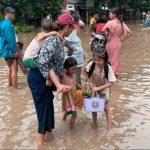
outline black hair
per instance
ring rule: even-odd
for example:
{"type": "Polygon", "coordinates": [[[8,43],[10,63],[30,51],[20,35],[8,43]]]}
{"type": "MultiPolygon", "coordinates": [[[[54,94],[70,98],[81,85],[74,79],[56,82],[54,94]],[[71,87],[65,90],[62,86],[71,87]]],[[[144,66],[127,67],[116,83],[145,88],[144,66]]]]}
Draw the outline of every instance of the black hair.
{"type": "Polygon", "coordinates": [[[98,56],[104,60],[104,67],[105,77],[108,81],[109,67],[109,63],[107,50],[103,47],[98,46],[93,52],[93,56],[98,56]]]}
{"type": "Polygon", "coordinates": [[[123,26],[123,22],[120,11],[117,7],[112,8],[110,11],[112,14],[116,14],[116,16],[119,20],[121,24],[123,31],[124,32],[123,26]]]}
{"type": "Polygon", "coordinates": [[[74,57],[70,57],[66,59],[64,63],[64,69],[68,69],[74,66],[77,66],[77,61],[74,57]]]}
{"type": "Polygon", "coordinates": [[[41,23],[41,26],[42,30],[47,31],[45,32],[49,32],[53,30],[53,20],[51,19],[44,18],[41,23]]]}
{"type": "Polygon", "coordinates": [[[67,25],[65,25],[59,24],[57,21],[53,23],[53,31],[59,31],[64,29],[67,25]]]}
{"type": "Polygon", "coordinates": [[[75,22],[75,23],[79,23],[80,17],[79,13],[73,13],[72,16],[75,22]]]}

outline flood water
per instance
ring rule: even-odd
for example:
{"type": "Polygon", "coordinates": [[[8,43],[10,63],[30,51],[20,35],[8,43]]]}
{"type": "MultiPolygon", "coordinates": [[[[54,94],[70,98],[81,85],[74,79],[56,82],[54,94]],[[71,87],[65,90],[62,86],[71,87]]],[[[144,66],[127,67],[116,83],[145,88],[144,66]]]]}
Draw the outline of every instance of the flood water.
{"type": "MultiPolygon", "coordinates": [[[[112,133],[108,135],[107,132],[105,115],[102,113],[99,114],[99,129],[94,131],[91,127],[91,114],[85,114],[81,112],[79,113],[75,129],[74,131],[70,131],[68,126],[70,121],[62,123],[61,100],[59,95],[55,100],[55,107],[56,127],[54,131],[54,138],[48,135],[46,144],[44,146],[45,149],[60,150],[89,150],[112,149],[150,149],[150,136],[149,132],[150,122],[150,30],[141,30],[139,23],[130,23],[130,26],[133,31],[133,36],[128,41],[124,42],[122,52],[122,59],[123,73],[121,77],[114,86],[112,90],[112,97],[110,102],[110,106],[113,114],[113,129],[112,133]]],[[[7,87],[7,68],[4,61],[0,60],[0,149],[36,149],[37,122],[34,105],[32,99],[31,94],[26,82],[26,78],[19,70],[19,89],[17,91],[7,87]]],[[[31,33],[19,35],[20,39],[27,45],[36,34],[37,33],[31,33]]],[[[87,57],[90,53],[87,35],[82,33],[82,39],[87,57]]]]}

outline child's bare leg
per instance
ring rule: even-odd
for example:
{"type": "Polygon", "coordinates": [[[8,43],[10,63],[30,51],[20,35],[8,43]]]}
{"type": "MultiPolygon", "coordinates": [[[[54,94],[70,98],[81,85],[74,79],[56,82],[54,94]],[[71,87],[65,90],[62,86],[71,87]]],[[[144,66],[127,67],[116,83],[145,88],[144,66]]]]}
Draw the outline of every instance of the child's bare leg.
{"type": "Polygon", "coordinates": [[[93,122],[93,127],[96,128],[98,127],[97,118],[97,112],[93,112],[92,114],[93,122]]]}
{"type": "Polygon", "coordinates": [[[63,116],[63,121],[66,121],[67,117],[66,111],[63,116]]]}
{"type": "Polygon", "coordinates": [[[77,116],[76,112],[75,114],[72,114],[70,121],[70,129],[74,129],[76,117],[77,117],[77,116]]]}
{"type": "Polygon", "coordinates": [[[45,141],[45,134],[38,134],[37,140],[38,142],[38,146],[40,146],[44,145],[45,141]]]}
{"type": "Polygon", "coordinates": [[[108,104],[105,105],[105,110],[107,122],[108,126],[108,130],[111,130],[112,128],[112,113],[111,112],[108,104]]]}

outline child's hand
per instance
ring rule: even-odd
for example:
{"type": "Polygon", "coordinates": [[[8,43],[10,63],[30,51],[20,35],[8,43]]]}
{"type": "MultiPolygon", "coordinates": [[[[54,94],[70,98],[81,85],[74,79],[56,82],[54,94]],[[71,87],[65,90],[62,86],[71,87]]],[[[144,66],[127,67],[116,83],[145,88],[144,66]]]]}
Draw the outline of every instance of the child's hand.
{"type": "Polygon", "coordinates": [[[95,92],[99,91],[99,88],[97,87],[92,87],[92,91],[95,92]]]}
{"type": "Polygon", "coordinates": [[[96,85],[90,82],[89,85],[90,83],[90,88],[96,87],[96,85]]]}

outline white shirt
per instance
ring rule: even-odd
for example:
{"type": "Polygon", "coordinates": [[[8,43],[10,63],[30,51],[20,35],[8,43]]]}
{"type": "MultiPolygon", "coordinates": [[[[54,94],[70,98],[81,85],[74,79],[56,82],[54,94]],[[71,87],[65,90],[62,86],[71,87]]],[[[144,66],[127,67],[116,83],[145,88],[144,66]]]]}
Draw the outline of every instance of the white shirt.
{"type": "Polygon", "coordinates": [[[23,60],[32,59],[36,58],[37,56],[38,58],[39,51],[41,47],[42,43],[41,44],[37,42],[35,38],[34,38],[29,45],[26,50],[24,54],[23,60]]]}
{"type": "MultiPolygon", "coordinates": [[[[109,82],[114,83],[112,82],[116,82],[116,78],[113,71],[111,66],[109,65],[108,64],[109,69],[108,76],[108,81],[105,77],[105,73],[104,68],[101,72],[100,69],[96,64],[95,67],[95,68],[92,75],[91,76],[90,81],[91,79],[91,82],[97,86],[101,86],[109,82]]],[[[108,100],[109,100],[110,96],[110,88],[107,88],[105,89],[101,92],[105,94],[105,99],[108,100]]],[[[91,68],[93,61],[91,61],[91,63],[90,61],[86,67],[86,71],[89,72],[91,68]]]]}

